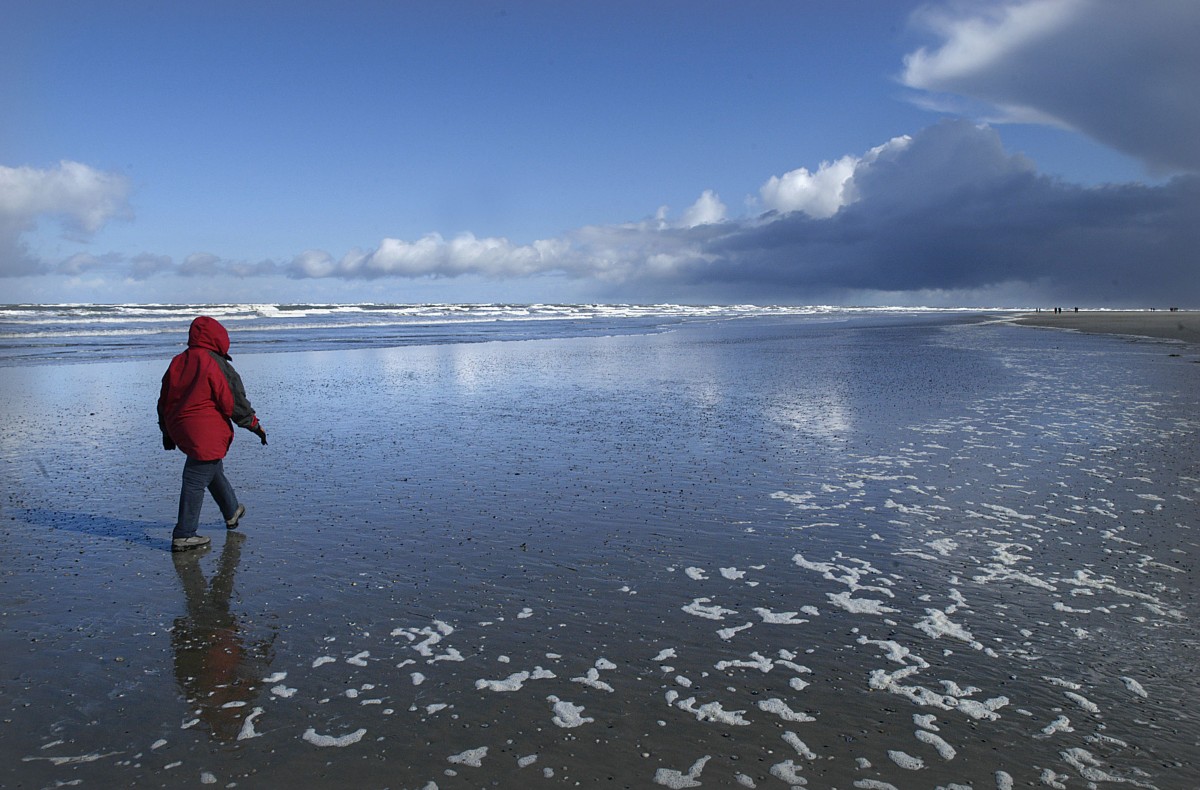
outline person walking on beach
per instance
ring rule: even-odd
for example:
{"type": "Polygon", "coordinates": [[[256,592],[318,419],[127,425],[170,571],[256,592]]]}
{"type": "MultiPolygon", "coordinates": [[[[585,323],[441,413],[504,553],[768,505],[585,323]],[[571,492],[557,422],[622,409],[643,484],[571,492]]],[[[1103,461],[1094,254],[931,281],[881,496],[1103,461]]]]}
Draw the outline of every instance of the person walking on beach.
{"type": "Polygon", "coordinates": [[[205,488],[209,491],[220,508],[228,529],[235,529],[245,511],[224,473],[223,460],[234,437],[233,423],[256,434],[263,445],[267,444],[266,432],[246,396],[241,379],[230,363],[228,332],[217,320],[201,315],[191,322],[187,349],[173,358],[163,378],[157,406],[159,424],[164,450],[180,449],[186,454],[177,522],[172,535],[172,551],[183,551],[208,545],[211,538],[197,534],[205,488]]]}

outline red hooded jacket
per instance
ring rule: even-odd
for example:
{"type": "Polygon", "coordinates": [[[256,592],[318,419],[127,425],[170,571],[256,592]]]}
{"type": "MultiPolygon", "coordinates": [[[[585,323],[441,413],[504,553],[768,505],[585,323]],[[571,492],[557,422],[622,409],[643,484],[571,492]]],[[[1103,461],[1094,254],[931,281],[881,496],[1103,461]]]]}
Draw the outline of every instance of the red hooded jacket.
{"type": "Polygon", "coordinates": [[[188,456],[198,461],[214,461],[224,458],[233,439],[234,432],[231,421],[244,428],[253,429],[259,422],[246,396],[240,377],[229,362],[229,334],[217,320],[202,315],[192,322],[189,333],[188,349],[173,358],[163,378],[157,409],[160,429],[188,456]]]}

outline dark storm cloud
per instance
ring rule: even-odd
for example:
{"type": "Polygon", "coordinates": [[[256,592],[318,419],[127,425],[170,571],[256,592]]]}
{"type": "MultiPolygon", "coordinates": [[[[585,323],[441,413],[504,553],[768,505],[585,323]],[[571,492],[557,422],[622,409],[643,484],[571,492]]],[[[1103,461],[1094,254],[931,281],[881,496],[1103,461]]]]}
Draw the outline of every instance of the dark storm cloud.
{"type": "Polygon", "coordinates": [[[796,212],[764,222],[729,227],[728,232],[701,245],[684,278],[692,285],[728,283],[742,293],[785,293],[807,302],[823,295],[873,291],[1029,292],[1116,304],[1153,304],[1178,301],[1200,302],[1200,286],[1195,257],[1200,247],[1200,178],[1180,177],[1163,186],[1125,185],[1085,188],[1037,175],[1023,158],[1005,155],[993,131],[959,121],[942,123],[917,135],[909,146],[870,164],[861,164],[853,177],[858,199],[826,220],[796,212]]]}
{"type": "Polygon", "coordinates": [[[1038,176],[1015,177],[989,191],[972,190],[911,204],[903,210],[875,214],[868,199],[825,221],[794,214],[762,227],[738,229],[705,249],[716,258],[693,267],[688,278],[692,283],[721,282],[762,285],[761,293],[784,290],[795,296],[852,291],[991,290],[1020,283],[1035,284],[1049,294],[1123,303],[1154,303],[1182,298],[1200,302],[1195,257],[1200,241],[1195,219],[1200,213],[1200,178],[1179,178],[1163,188],[1124,186],[1090,190],[1061,186],[1038,176]]]}
{"type": "Polygon", "coordinates": [[[1027,0],[1003,3],[960,3],[927,8],[916,19],[940,38],[938,46],[918,50],[906,57],[902,82],[911,87],[932,93],[923,97],[926,104],[955,106],[948,94],[987,103],[989,120],[1051,123],[1078,130],[1101,143],[1131,155],[1158,172],[1200,171],[1200,150],[1195,143],[1200,130],[1200,3],[1189,0],[1153,0],[1149,2],[1122,2],[1118,0],[1027,0]]]}

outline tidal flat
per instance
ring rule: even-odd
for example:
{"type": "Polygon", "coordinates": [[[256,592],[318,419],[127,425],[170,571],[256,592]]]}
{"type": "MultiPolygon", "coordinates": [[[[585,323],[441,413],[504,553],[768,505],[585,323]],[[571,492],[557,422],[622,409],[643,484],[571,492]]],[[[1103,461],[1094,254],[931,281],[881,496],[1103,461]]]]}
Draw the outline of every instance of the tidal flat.
{"type": "Polygon", "coordinates": [[[325,351],[232,354],[271,444],[239,431],[225,467],[248,511],[239,530],[227,533],[211,500],[201,521],[211,549],[172,555],[169,548],[183,456],[161,450],[153,407],[167,359],[9,367],[0,380],[0,656],[0,786],[417,788],[538,787],[1086,788],[1093,787],[1195,788],[1200,772],[1200,713],[1195,709],[1200,525],[1200,349],[1190,345],[1029,329],[979,314],[757,317],[687,324],[652,333],[325,351]]]}

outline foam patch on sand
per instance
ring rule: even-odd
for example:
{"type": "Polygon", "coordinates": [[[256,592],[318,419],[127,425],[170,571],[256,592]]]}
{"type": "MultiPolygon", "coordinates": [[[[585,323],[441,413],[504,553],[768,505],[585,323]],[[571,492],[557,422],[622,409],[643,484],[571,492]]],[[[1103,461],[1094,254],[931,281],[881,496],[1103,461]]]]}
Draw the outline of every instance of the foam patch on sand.
{"type": "Polygon", "coordinates": [[[675,769],[659,768],[654,775],[653,781],[657,784],[665,786],[674,790],[681,790],[685,788],[698,787],[702,784],[699,779],[707,762],[712,758],[709,754],[697,760],[685,774],[675,769]]]}
{"type": "Polygon", "coordinates": [[[552,722],[563,729],[571,729],[595,722],[594,718],[582,716],[584,706],[561,700],[557,696],[550,695],[546,700],[552,704],[553,712],[552,722]]]}
{"type": "Polygon", "coordinates": [[[303,733],[302,738],[307,742],[319,747],[334,747],[343,748],[359,742],[365,735],[367,730],[362,728],[341,736],[334,736],[317,733],[315,729],[309,728],[303,733]]]}
{"type": "Polygon", "coordinates": [[[538,666],[532,671],[524,671],[512,674],[502,680],[491,680],[481,679],[476,681],[475,685],[476,689],[485,689],[498,692],[513,692],[521,690],[527,681],[554,678],[555,674],[538,666]]]}
{"type": "Polygon", "coordinates": [[[476,768],[482,767],[483,759],[488,755],[488,746],[483,746],[474,749],[470,749],[454,755],[449,756],[447,759],[450,763],[476,768]]]}

